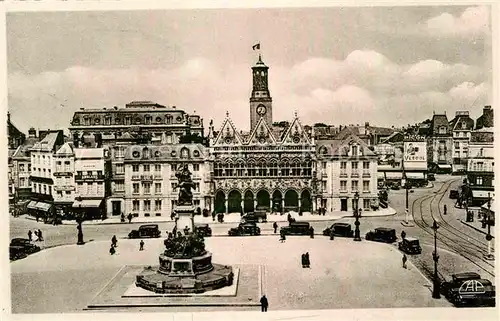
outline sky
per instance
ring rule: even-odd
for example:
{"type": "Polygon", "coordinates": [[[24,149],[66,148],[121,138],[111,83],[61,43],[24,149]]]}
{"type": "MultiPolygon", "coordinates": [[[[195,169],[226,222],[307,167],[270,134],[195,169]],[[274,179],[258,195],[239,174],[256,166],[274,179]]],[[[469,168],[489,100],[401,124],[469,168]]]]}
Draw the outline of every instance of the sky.
{"type": "Polygon", "coordinates": [[[335,125],[368,123],[381,126],[400,126],[417,123],[432,117],[433,112],[447,114],[450,121],[457,110],[469,110],[473,118],[478,118],[484,105],[492,104],[492,50],[489,6],[414,6],[410,7],[355,7],[264,9],[205,9],[140,11],[24,12],[7,14],[8,104],[12,122],[24,132],[33,127],[43,129],[67,128],[74,112],[81,108],[120,107],[133,100],[149,100],[202,115],[206,128],[212,118],[216,128],[222,124],[227,111],[237,127],[245,131],[250,125],[249,99],[252,86],[251,67],[257,60],[257,53],[251,46],[260,42],[262,58],[269,67],[269,87],[273,102],[273,121],[291,120],[296,111],[304,124],[325,123],[335,125]]]}

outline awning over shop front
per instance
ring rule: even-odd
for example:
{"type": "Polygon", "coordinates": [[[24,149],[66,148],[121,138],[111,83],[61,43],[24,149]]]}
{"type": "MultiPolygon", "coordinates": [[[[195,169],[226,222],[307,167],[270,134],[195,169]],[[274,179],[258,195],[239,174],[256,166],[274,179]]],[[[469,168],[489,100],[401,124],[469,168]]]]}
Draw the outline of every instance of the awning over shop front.
{"type": "Polygon", "coordinates": [[[36,206],[36,209],[43,211],[48,211],[52,205],[52,204],[42,202],[38,202],[36,206]]]}
{"type": "Polygon", "coordinates": [[[402,176],[402,172],[385,172],[385,177],[388,179],[394,180],[397,179],[402,179],[403,175],[402,176]]]}
{"type": "Polygon", "coordinates": [[[37,207],[36,207],[38,202],[34,201],[30,201],[30,202],[27,207],[29,209],[35,209],[36,211],[37,207]]]}
{"type": "Polygon", "coordinates": [[[379,179],[384,179],[385,177],[383,172],[378,172],[377,177],[379,179]]]}
{"type": "Polygon", "coordinates": [[[487,199],[490,197],[494,198],[494,192],[490,191],[476,190],[472,190],[472,194],[473,198],[478,199],[487,199]],[[488,195],[489,194],[491,195],[488,195]]]}
{"type": "MultiPolygon", "coordinates": [[[[490,207],[489,211],[493,213],[494,213],[495,203],[493,199],[490,203],[490,207]]],[[[488,202],[484,202],[486,203],[482,205],[481,208],[484,211],[488,211],[488,202]]]]}
{"type": "Polygon", "coordinates": [[[437,166],[441,169],[451,169],[451,165],[445,164],[437,164],[437,166]]]}
{"type": "Polygon", "coordinates": [[[92,207],[96,208],[100,206],[103,200],[101,199],[99,200],[88,200],[76,201],[73,203],[73,207],[76,208],[84,207],[88,208],[92,208],[92,207]]]}
{"type": "Polygon", "coordinates": [[[407,178],[410,179],[419,179],[423,180],[425,178],[424,173],[418,172],[407,172],[406,175],[407,178]]]}

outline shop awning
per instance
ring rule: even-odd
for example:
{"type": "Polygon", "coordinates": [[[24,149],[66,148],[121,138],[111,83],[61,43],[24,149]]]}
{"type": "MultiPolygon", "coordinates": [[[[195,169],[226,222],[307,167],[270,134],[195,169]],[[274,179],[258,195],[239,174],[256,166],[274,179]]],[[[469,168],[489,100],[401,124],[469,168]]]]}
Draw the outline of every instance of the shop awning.
{"type": "Polygon", "coordinates": [[[407,178],[410,179],[422,179],[423,181],[424,177],[424,173],[414,172],[407,172],[406,175],[407,178]]]}
{"type": "Polygon", "coordinates": [[[101,199],[99,200],[88,200],[76,201],[73,203],[73,207],[75,208],[84,207],[89,208],[93,207],[96,208],[100,206],[103,200],[101,199]]]}
{"type": "Polygon", "coordinates": [[[379,179],[384,179],[385,177],[383,172],[378,172],[377,177],[379,179]]]}
{"type": "Polygon", "coordinates": [[[38,202],[34,201],[30,201],[30,202],[27,207],[29,209],[37,209],[36,205],[37,205],[38,202]]]}
{"type": "Polygon", "coordinates": [[[489,199],[487,198],[490,196],[491,197],[493,198],[494,196],[494,192],[490,191],[476,190],[472,190],[472,194],[473,198],[479,199],[489,199]],[[488,194],[490,194],[489,196],[488,196],[488,194]]]}
{"type": "Polygon", "coordinates": [[[445,164],[437,164],[437,166],[441,169],[451,169],[451,165],[445,164]]]}
{"type": "Polygon", "coordinates": [[[402,177],[402,172],[386,172],[385,177],[388,179],[393,179],[391,180],[398,179],[402,179],[403,175],[402,177]]]}
{"type": "MultiPolygon", "coordinates": [[[[489,211],[493,213],[494,213],[494,209],[495,207],[494,202],[495,204],[494,200],[491,200],[490,204],[490,208],[489,211]]],[[[488,211],[488,202],[484,202],[486,203],[481,206],[481,210],[488,211]]]]}
{"type": "Polygon", "coordinates": [[[42,202],[38,202],[36,206],[36,209],[43,211],[48,211],[52,205],[52,204],[42,202]]]}

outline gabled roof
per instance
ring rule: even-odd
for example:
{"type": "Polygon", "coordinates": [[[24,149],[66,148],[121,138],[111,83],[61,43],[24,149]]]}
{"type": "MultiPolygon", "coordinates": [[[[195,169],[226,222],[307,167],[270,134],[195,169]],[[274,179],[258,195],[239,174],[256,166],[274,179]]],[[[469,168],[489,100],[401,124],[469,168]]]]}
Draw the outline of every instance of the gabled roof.
{"type": "Polygon", "coordinates": [[[53,151],[56,147],[57,142],[63,140],[63,136],[62,131],[49,131],[45,137],[40,141],[34,144],[34,145],[31,150],[40,151],[53,151]]]}
{"type": "Polygon", "coordinates": [[[271,129],[263,117],[261,117],[258,121],[248,140],[247,139],[247,144],[274,144],[277,142],[275,138],[271,129]]]}
{"type": "Polygon", "coordinates": [[[229,117],[229,113],[228,112],[221,128],[214,142],[214,145],[239,145],[243,143],[243,140],[229,117]]]}
{"type": "Polygon", "coordinates": [[[458,115],[449,122],[450,128],[453,130],[473,130],[474,128],[474,120],[468,116],[462,115],[458,115]],[[462,123],[466,124],[465,128],[462,127],[462,123]]]}
{"type": "Polygon", "coordinates": [[[438,133],[438,128],[443,126],[447,128],[448,131],[449,129],[449,124],[447,118],[448,117],[444,114],[434,114],[431,123],[431,133],[438,133]]]}
{"type": "Polygon", "coordinates": [[[305,131],[296,114],[291,124],[288,129],[284,133],[282,139],[282,144],[311,144],[311,142],[306,131],[305,131]]]}
{"type": "Polygon", "coordinates": [[[25,143],[17,148],[13,156],[11,156],[15,159],[30,158],[30,150],[35,144],[39,139],[35,137],[28,137],[25,141],[25,143]]]}
{"type": "Polygon", "coordinates": [[[400,132],[394,132],[393,134],[381,141],[383,142],[380,143],[398,142],[399,142],[403,141],[404,137],[404,134],[400,132]]]}
{"type": "Polygon", "coordinates": [[[335,139],[336,140],[321,141],[321,144],[317,144],[317,152],[322,155],[333,156],[337,156],[344,157],[348,156],[349,150],[350,150],[349,145],[355,143],[359,145],[359,150],[360,156],[377,156],[374,152],[370,150],[368,145],[360,138],[356,134],[352,134],[341,140],[335,139]]]}
{"type": "Polygon", "coordinates": [[[72,143],[68,143],[68,142],[64,144],[56,151],[56,156],[66,156],[72,155],[74,154],[73,149],[72,143]]]}

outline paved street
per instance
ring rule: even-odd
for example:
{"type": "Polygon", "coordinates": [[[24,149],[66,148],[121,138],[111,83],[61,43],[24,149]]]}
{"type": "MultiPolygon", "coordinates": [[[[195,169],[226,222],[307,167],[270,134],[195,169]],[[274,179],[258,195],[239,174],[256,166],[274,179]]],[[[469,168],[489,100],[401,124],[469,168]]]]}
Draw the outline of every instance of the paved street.
{"type": "MultiPolygon", "coordinates": [[[[449,188],[456,188],[461,180],[461,176],[438,176],[433,188],[416,189],[408,196],[414,227],[405,227],[400,223],[404,220],[405,190],[390,191],[390,205],[399,213],[393,216],[361,218],[361,235],[377,227],[391,227],[396,229],[398,236],[404,228],[408,236],[420,238],[423,251],[421,255],[408,256],[410,260],[419,270],[413,269],[411,279],[420,280],[412,286],[399,269],[401,255],[397,248],[397,244],[385,245],[364,241],[358,244],[351,240],[338,238],[332,242],[325,237],[319,235],[313,240],[306,237],[290,237],[285,244],[279,244],[277,236],[245,237],[217,237],[207,238],[207,247],[215,253],[215,263],[255,263],[268,265],[267,279],[270,300],[276,305],[275,309],[307,309],[406,306],[433,306],[433,301],[427,301],[426,296],[430,297],[429,288],[416,299],[399,295],[402,300],[389,304],[376,298],[373,293],[383,299],[379,291],[394,283],[405,289],[424,286],[428,280],[422,279],[420,272],[429,279],[433,274],[433,232],[430,227],[434,218],[440,225],[438,232],[439,276],[447,279],[451,274],[466,271],[475,271],[494,282],[494,262],[484,260],[483,255],[486,251],[485,235],[461,223],[459,219],[465,216],[464,210],[455,208],[454,203],[448,196],[449,188]],[[303,270],[296,267],[301,251],[309,251],[314,265],[319,263],[320,269],[303,270]],[[360,292],[350,289],[360,289],[369,284],[369,289],[360,292]],[[442,214],[444,203],[448,208],[448,215],[442,214]],[[329,297],[343,298],[332,303],[329,297]],[[338,283],[334,280],[347,280],[348,284],[338,283]],[[286,285],[287,292],[279,291],[286,285]],[[374,267],[367,271],[366,266],[374,267]],[[292,275],[297,277],[290,282],[292,275]]],[[[114,274],[122,264],[155,264],[162,248],[161,239],[146,241],[146,252],[137,252],[138,241],[124,239],[130,230],[138,227],[141,223],[102,225],[84,225],[85,246],[76,246],[76,227],[72,225],[52,226],[21,218],[11,218],[11,237],[24,237],[28,229],[43,229],[46,248],[62,245],[71,245],[45,250],[26,259],[11,263],[14,305],[14,311],[21,312],[35,311],[46,312],[53,307],[67,311],[80,310],[114,274]],[[108,254],[108,243],[114,234],[119,238],[118,256],[110,258],[108,254]],[[73,285],[80,287],[77,297],[71,296],[73,285]],[[55,295],[56,291],[72,298],[69,299],[55,295]],[[55,291],[53,295],[46,295],[44,291],[55,291]]],[[[236,224],[225,224],[213,223],[212,227],[214,235],[226,235],[228,229],[236,224]]],[[[311,222],[317,234],[334,221],[311,222]]],[[[263,234],[273,233],[271,223],[260,224],[263,234]]],[[[172,223],[159,223],[162,233],[172,228],[172,223]]],[[[337,221],[353,223],[353,218],[344,218],[337,221]]],[[[180,308],[175,311],[193,311],[180,308]]]]}

